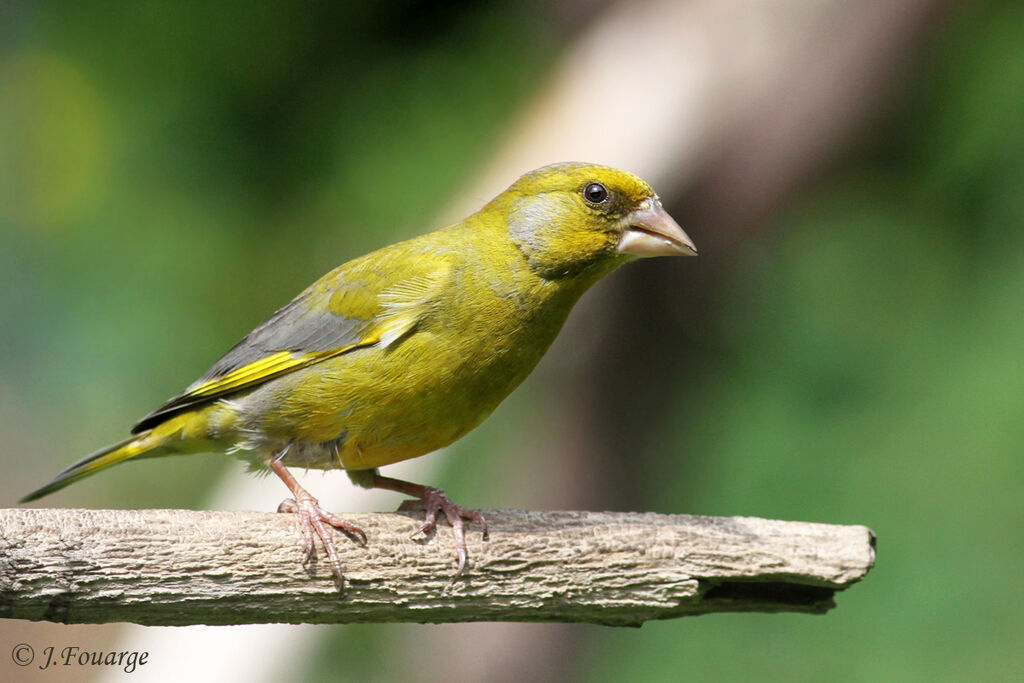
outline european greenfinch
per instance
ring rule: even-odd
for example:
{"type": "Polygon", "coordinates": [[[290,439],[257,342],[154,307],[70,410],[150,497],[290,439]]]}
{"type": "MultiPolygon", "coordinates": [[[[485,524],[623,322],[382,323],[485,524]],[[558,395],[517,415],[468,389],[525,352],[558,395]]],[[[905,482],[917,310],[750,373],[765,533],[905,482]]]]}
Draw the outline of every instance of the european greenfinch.
{"type": "Polygon", "coordinates": [[[257,469],[270,468],[293,493],[278,510],[296,513],[309,561],[315,554],[315,537],[320,539],[340,588],[344,579],[330,526],[366,544],[365,534],[353,524],[321,508],[317,500],[296,481],[287,468],[343,468],[358,486],[392,490],[412,497],[427,513],[420,532],[431,530],[440,511],[453,527],[459,576],[468,562],[464,520],[478,522],[488,534],[482,514],[454,504],[442,490],[380,475],[378,467],[429,453],[454,442],[482,422],[537,364],[558,333],[575,302],[593,284],[625,262],[640,257],[697,254],[692,241],[667,213],[650,185],[630,173],[592,164],[562,163],[529,172],[465,221],[370,253],[335,268],[258,326],[182,393],[137,422],[130,438],[86,456],[21,501],[35,500],[109,466],[131,459],[209,451],[235,454],[257,469]]]}

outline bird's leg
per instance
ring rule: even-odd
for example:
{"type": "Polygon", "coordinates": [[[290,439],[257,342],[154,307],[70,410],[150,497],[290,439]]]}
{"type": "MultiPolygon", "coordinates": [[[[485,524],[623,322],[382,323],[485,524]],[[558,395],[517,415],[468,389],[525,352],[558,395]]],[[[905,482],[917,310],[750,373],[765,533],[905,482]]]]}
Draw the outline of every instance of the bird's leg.
{"type": "Polygon", "coordinates": [[[479,523],[483,528],[483,539],[488,540],[488,527],[485,518],[479,511],[465,508],[456,504],[440,489],[380,475],[377,470],[349,472],[350,478],[357,484],[366,488],[382,488],[411,496],[417,500],[407,500],[402,503],[398,510],[425,510],[425,521],[414,535],[428,532],[436,526],[437,512],[442,511],[452,527],[455,540],[458,563],[458,568],[453,580],[459,578],[465,571],[468,557],[464,519],[479,523]]]}
{"type": "Polygon", "coordinates": [[[269,463],[270,467],[289,488],[294,497],[285,500],[279,505],[278,512],[295,513],[303,536],[306,552],[305,562],[312,560],[315,555],[314,533],[322,542],[340,591],[344,585],[344,577],[340,560],[328,525],[332,526],[344,532],[364,546],[368,543],[365,533],[355,525],[321,508],[318,500],[302,487],[279,459],[272,458],[269,463]]]}

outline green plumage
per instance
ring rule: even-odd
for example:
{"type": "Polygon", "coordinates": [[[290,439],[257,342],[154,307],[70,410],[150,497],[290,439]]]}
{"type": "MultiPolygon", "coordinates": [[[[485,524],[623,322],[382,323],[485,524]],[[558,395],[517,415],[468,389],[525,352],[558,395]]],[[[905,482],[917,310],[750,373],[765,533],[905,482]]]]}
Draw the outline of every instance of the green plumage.
{"type": "Polygon", "coordinates": [[[463,222],[376,251],[346,263],[324,276],[236,345],[197,382],[137,423],[136,437],[76,465],[26,499],[42,496],[113,463],[147,455],[219,450],[237,454],[259,466],[278,456],[286,465],[320,468],[370,469],[427,453],[451,443],[480,423],[530,373],[554,339],[575,302],[598,279],[634,256],[693,252],[692,245],[663,212],[650,186],[629,173],[587,164],[563,164],[533,171],[463,222]],[[608,195],[600,202],[592,201],[597,183],[608,195]],[[635,216],[657,216],[654,228],[635,216]]]}

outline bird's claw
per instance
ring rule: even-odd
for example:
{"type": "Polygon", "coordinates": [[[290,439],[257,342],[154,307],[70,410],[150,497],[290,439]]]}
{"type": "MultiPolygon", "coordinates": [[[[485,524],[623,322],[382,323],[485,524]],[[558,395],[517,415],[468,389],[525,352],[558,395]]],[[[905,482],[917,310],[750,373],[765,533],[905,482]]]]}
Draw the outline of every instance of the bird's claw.
{"type": "Polygon", "coordinates": [[[421,534],[427,534],[436,527],[438,510],[442,511],[452,528],[455,541],[458,564],[456,573],[452,579],[453,582],[463,575],[467,566],[468,556],[464,519],[482,525],[482,540],[488,540],[489,536],[488,526],[485,518],[479,511],[462,507],[453,502],[441,489],[426,487],[423,496],[417,500],[407,500],[402,503],[398,510],[425,510],[426,514],[422,526],[412,535],[412,539],[421,534]]]}
{"type": "Polygon", "coordinates": [[[301,497],[284,499],[278,507],[278,512],[296,514],[304,542],[305,552],[304,564],[307,564],[315,558],[315,536],[319,538],[324,547],[333,574],[340,591],[344,585],[344,577],[340,560],[328,525],[344,532],[363,547],[367,545],[367,536],[360,528],[330,512],[323,509],[315,498],[299,496],[301,497]]]}

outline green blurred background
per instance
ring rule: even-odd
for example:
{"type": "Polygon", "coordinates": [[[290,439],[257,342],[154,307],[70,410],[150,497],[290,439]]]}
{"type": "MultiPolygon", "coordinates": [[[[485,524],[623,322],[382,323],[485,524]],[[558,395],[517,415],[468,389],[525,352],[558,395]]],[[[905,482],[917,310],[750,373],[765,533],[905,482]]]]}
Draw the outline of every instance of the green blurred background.
{"type": "MultiPolygon", "coordinates": [[[[432,655],[480,645],[513,657],[492,679],[604,680],[1009,680],[1024,671],[1024,614],[1017,603],[1024,560],[1019,507],[1024,473],[1024,58],[1024,4],[1007,2],[939,3],[916,26],[870,116],[790,186],[743,212],[724,190],[729,154],[701,158],[694,172],[658,188],[702,251],[699,259],[634,264],[598,287],[539,371],[484,426],[453,448],[436,480],[464,505],[487,507],[576,507],[765,517],[869,525],[879,536],[878,566],[826,616],[729,614],[649,624],[639,630],[529,625],[488,640],[486,626],[321,626],[313,651],[289,666],[292,673],[369,680],[469,680],[457,657],[432,655]],[[562,447],[583,443],[583,462],[562,467],[562,447]]],[[[121,437],[132,422],[189,383],[250,328],[329,268],[375,247],[437,227],[437,218],[474,180],[580,35],[622,3],[572,2],[555,10],[540,2],[218,3],[5,2],[0,11],[0,458],[5,506],[87,452],[121,437]]],[[[245,477],[242,466],[223,457],[195,456],[119,467],[43,501],[52,506],[204,508],[219,477],[245,477]]],[[[0,621],[0,658],[29,627],[38,639],[80,637],[112,648],[122,633],[115,625],[80,631],[0,621]]]]}

